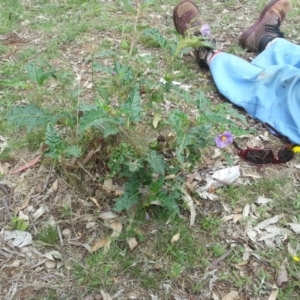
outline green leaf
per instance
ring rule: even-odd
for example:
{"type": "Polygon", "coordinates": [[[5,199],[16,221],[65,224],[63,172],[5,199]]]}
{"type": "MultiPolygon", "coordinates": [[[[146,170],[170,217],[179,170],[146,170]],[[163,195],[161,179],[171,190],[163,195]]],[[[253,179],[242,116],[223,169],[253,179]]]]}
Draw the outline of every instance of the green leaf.
{"type": "Polygon", "coordinates": [[[130,93],[126,101],[121,107],[121,108],[127,115],[129,120],[133,122],[139,122],[141,119],[140,115],[141,109],[141,98],[140,94],[139,87],[137,84],[130,93]]]}
{"type": "Polygon", "coordinates": [[[113,68],[111,68],[107,66],[105,66],[99,63],[95,63],[94,65],[93,63],[93,69],[96,71],[101,71],[108,74],[112,75],[113,71],[114,71],[113,68]]]}
{"type": "Polygon", "coordinates": [[[162,155],[158,154],[157,153],[156,151],[152,150],[149,154],[148,158],[147,156],[147,161],[155,173],[157,173],[161,175],[164,175],[165,173],[165,164],[164,159],[162,155]]]}
{"type": "Polygon", "coordinates": [[[80,157],[81,155],[81,150],[78,146],[72,145],[64,149],[64,154],[68,157],[80,157]]]}
{"type": "Polygon", "coordinates": [[[198,91],[195,96],[196,100],[196,104],[198,109],[201,114],[203,112],[201,111],[211,110],[212,103],[210,99],[206,98],[206,97],[203,91],[198,91]]]}
{"type": "Polygon", "coordinates": [[[139,24],[141,25],[137,25],[137,30],[141,31],[147,29],[147,28],[151,28],[148,24],[142,25],[144,24],[139,24]]]}
{"type": "Polygon", "coordinates": [[[232,127],[231,125],[230,130],[234,136],[235,137],[237,137],[249,134],[254,134],[258,132],[253,128],[248,129],[246,130],[241,127],[233,126],[232,127]]]}
{"type": "Polygon", "coordinates": [[[103,50],[105,51],[100,51],[94,55],[94,58],[105,57],[114,57],[114,58],[118,57],[118,55],[115,51],[107,50],[103,50]]]}
{"type": "Polygon", "coordinates": [[[96,127],[98,128],[104,132],[106,136],[113,134],[116,134],[118,131],[118,125],[122,124],[122,123],[118,118],[114,118],[104,111],[100,109],[96,109],[94,110],[85,111],[85,112],[82,118],[80,119],[79,134],[81,134],[85,131],[92,127],[96,127]]]}
{"type": "Polygon", "coordinates": [[[111,175],[114,176],[118,173],[120,173],[123,165],[132,158],[133,151],[130,146],[125,143],[120,143],[119,147],[114,149],[110,156],[110,159],[108,164],[110,171],[111,175]]]}
{"type": "Polygon", "coordinates": [[[174,54],[175,57],[179,55],[180,51],[181,53],[182,51],[190,48],[195,49],[201,47],[210,47],[214,49],[215,49],[215,45],[212,44],[208,42],[207,41],[206,39],[200,36],[188,36],[190,37],[181,38],[178,44],[174,54]]]}
{"type": "Polygon", "coordinates": [[[124,193],[121,197],[117,198],[116,203],[114,207],[114,210],[118,212],[129,209],[130,207],[138,202],[139,198],[139,190],[140,182],[138,177],[135,173],[135,175],[131,177],[125,185],[125,189],[124,193]]]}
{"type": "Polygon", "coordinates": [[[222,150],[222,152],[230,168],[231,167],[232,167],[234,163],[233,160],[232,156],[228,153],[226,151],[222,150]]]}
{"type": "Polygon", "coordinates": [[[99,96],[106,102],[104,103],[109,103],[110,99],[110,95],[109,91],[105,88],[104,87],[100,87],[98,90],[99,96]]]}
{"type": "Polygon", "coordinates": [[[46,127],[45,134],[45,144],[49,146],[48,147],[47,151],[45,152],[45,156],[48,157],[52,158],[56,160],[60,160],[62,154],[65,150],[65,146],[62,140],[62,139],[56,131],[54,127],[51,123],[48,123],[46,127]]]}
{"type": "Polygon", "coordinates": [[[233,108],[232,106],[227,104],[226,106],[226,110],[227,114],[234,118],[238,119],[243,122],[243,124],[247,125],[248,124],[247,119],[245,114],[239,113],[237,109],[233,108]]]}
{"type": "Polygon", "coordinates": [[[28,106],[22,107],[15,107],[7,113],[7,120],[12,123],[18,127],[22,127],[24,126],[26,127],[28,132],[32,131],[34,128],[42,126],[46,126],[48,122],[52,123],[56,123],[56,118],[54,115],[47,113],[36,105],[34,104],[29,104],[28,106]]]}
{"type": "Polygon", "coordinates": [[[176,132],[178,131],[182,131],[189,123],[189,118],[186,114],[181,111],[177,110],[173,110],[175,111],[170,112],[168,116],[168,122],[173,128],[176,132]]]}
{"type": "Polygon", "coordinates": [[[55,78],[56,79],[57,78],[55,73],[56,73],[55,69],[49,64],[42,60],[41,61],[36,63],[34,62],[29,62],[26,66],[26,70],[29,77],[31,81],[36,82],[39,86],[43,85],[46,80],[51,77],[55,78]]]}
{"type": "Polygon", "coordinates": [[[163,207],[169,210],[169,211],[179,213],[178,199],[174,197],[170,196],[160,196],[161,202],[160,200],[162,207],[163,207]]]}
{"type": "Polygon", "coordinates": [[[150,184],[149,189],[152,195],[152,199],[151,197],[150,201],[156,200],[155,199],[153,199],[157,197],[157,193],[159,193],[163,187],[164,181],[164,176],[160,176],[158,179],[150,184]]]}
{"type": "Polygon", "coordinates": [[[114,61],[114,71],[116,72],[118,77],[123,85],[125,85],[129,84],[133,80],[135,76],[133,71],[132,68],[121,64],[117,61],[114,61]]]}
{"type": "Polygon", "coordinates": [[[160,34],[159,30],[155,28],[148,28],[143,31],[143,36],[150,38],[156,43],[163,49],[166,49],[168,45],[168,41],[167,40],[164,36],[160,34]]]}
{"type": "Polygon", "coordinates": [[[9,87],[23,87],[25,86],[25,82],[24,81],[16,80],[0,80],[0,86],[9,87]]]}
{"type": "Polygon", "coordinates": [[[146,7],[150,6],[156,2],[156,0],[145,0],[146,1],[143,1],[142,5],[144,6],[142,7],[146,7]]]}

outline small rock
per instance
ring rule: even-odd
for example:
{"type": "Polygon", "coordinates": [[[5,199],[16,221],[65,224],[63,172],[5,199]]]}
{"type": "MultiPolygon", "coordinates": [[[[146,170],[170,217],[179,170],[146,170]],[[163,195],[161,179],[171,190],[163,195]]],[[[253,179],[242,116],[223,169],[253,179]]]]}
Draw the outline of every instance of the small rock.
{"type": "Polygon", "coordinates": [[[61,236],[68,237],[72,234],[71,233],[70,229],[66,228],[64,229],[63,229],[62,234],[63,235],[61,236]]]}
{"type": "Polygon", "coordinates": [[[158,263],[155,263],[153,267],[155,270],[161,270],[162,268],[162,264],[158,263]]]}

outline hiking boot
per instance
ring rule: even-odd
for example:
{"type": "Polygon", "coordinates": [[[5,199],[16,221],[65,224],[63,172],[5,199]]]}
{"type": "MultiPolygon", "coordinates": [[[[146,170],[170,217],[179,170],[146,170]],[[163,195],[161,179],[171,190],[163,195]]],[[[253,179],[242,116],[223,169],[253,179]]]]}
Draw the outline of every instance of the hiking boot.
{"type": "Polygon", "coordinates": [[[286,14],[291,10],[291,4],[290,0],[271,0],[265,7],[261,12],[257,21],[251,26],[244,31],[239,38],[239,44],[244,48],[251,52],[259,53],[263,51],[269,42],[278,37],[283,38],[284,34],[279,30],[280,26],[285,18],[286,14]]]}
{"type": "Polygon", "coordinates": [[[204,37],[206,41],[212,45],[212,47],[205,46],[197,48],[194,53],[200,66],[204,67],[208,67],[207,60],[208,55],[210,54],[215,47],[216,41],[214,37],[210,34],[210,30],[208,25],[203,22],[200,11],[196,5],[192,0],[183,0],[177,5],[175,7],[173,11],[173,19],[175,27],[178,33],[184,37],[189,35],[200,36],[204,37]]]}

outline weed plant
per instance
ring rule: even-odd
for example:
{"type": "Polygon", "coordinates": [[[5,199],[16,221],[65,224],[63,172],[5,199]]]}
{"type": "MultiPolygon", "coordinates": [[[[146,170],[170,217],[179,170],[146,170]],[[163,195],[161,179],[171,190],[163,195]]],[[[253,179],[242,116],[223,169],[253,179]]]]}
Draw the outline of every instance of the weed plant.
{"type": "MultiPolygon", "coordinates": [[[[159,47],[167,58],[166,72],[160,79],[155,70],[155,60],[151,55],[142,57],[135,51],[136,39],[132,40],[130,45],[124,49],[124,44],[120,49],[122,56],[116,51],[101,50],[91,56],[93,77],[101,76],[101,83],[93,82],[97,93],[94,99],[94,103],[86,102],[80,99],[80,90],[76,91],[77,96],[67,110],[56,110],[46,105],[41,100],[49,87],[48,81],[58,81],[66,92],[71,91],[72,80],[66,79],[64,70],[57,70],[46,60],[29,61],[25,67],[29,79],[38,96],[36,101],[24,106],[15,106],[7,113],[7,120],[19,128],[25,127],[28,133],[38,129],[38,132],[44,131],[44,156],[50,158],[57,166],[72,158],[83,159],[90,150],[89,146],[98,140],[106,156],[104,162],[106,171],[98,180],[109,178],[124,182],[124,194],[117,199],[114,209],[119,212],[139,203],[145,206],[156,200],[171,213],[179,212],[184,184],[184,172],[190,171],[201,162],[203,153],[213,146],[213,139],[216,134],[225,130],[231,130],[236,136],[244,132],[227,118],[228,114],[245,122],[245,118],[227,104],[213,105],[201,91],[194,93],[185,91],[173,83],[174,66],[178,56],[187,51],[191,46],[200,45],[204,41],[192,39],[169,41],[156,29],[148,27],[139,32],[137,23],[135,29],[139,39],[147,47],[159,47]],[[193,116],[179,105],[174,109],[167,112],[164,106],[165,97],[182,101],[183,107],[187,105],[191,109],[196,112],[193,116]],[[144,66],[150,66],[153,70],[150,76],[140,70],[144,66]],[[103,64],[101,58],[107,58],[112,64],[103,64]]],[[[70,100],[74,96],[69,95],[70,100]]]]}
{"type": "Polygon", "coordinates": [[[16,216],[13,216],[11,220],[9,225],[7,226],[12,230],[18,230],[25,231],[27,230],[29,226],[27,221],[16,216]]]}
{"type": "Polygon", "coordinates": [[[37,239],[38,240],[46,244],[52,245],[56,245],[59,241],[59,236],[56,227],[50,225],[46,227],[38,234],[37,239]]]}

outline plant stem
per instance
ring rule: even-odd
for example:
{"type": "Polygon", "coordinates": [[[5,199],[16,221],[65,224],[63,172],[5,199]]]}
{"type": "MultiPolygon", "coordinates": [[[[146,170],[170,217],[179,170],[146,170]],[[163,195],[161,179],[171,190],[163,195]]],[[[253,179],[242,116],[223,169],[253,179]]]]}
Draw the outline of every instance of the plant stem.
{"type": "Polygon", "coordinates": [[[131,46],[129,54],[131,57],[133,50],[133,49],[135,42],[136,38],[137,26],[140,16],[142,10],[141,7],[141,0],[138,0],[137,3],[137,12],[134,25],[134,30],[132,36],[131,46]]]}

